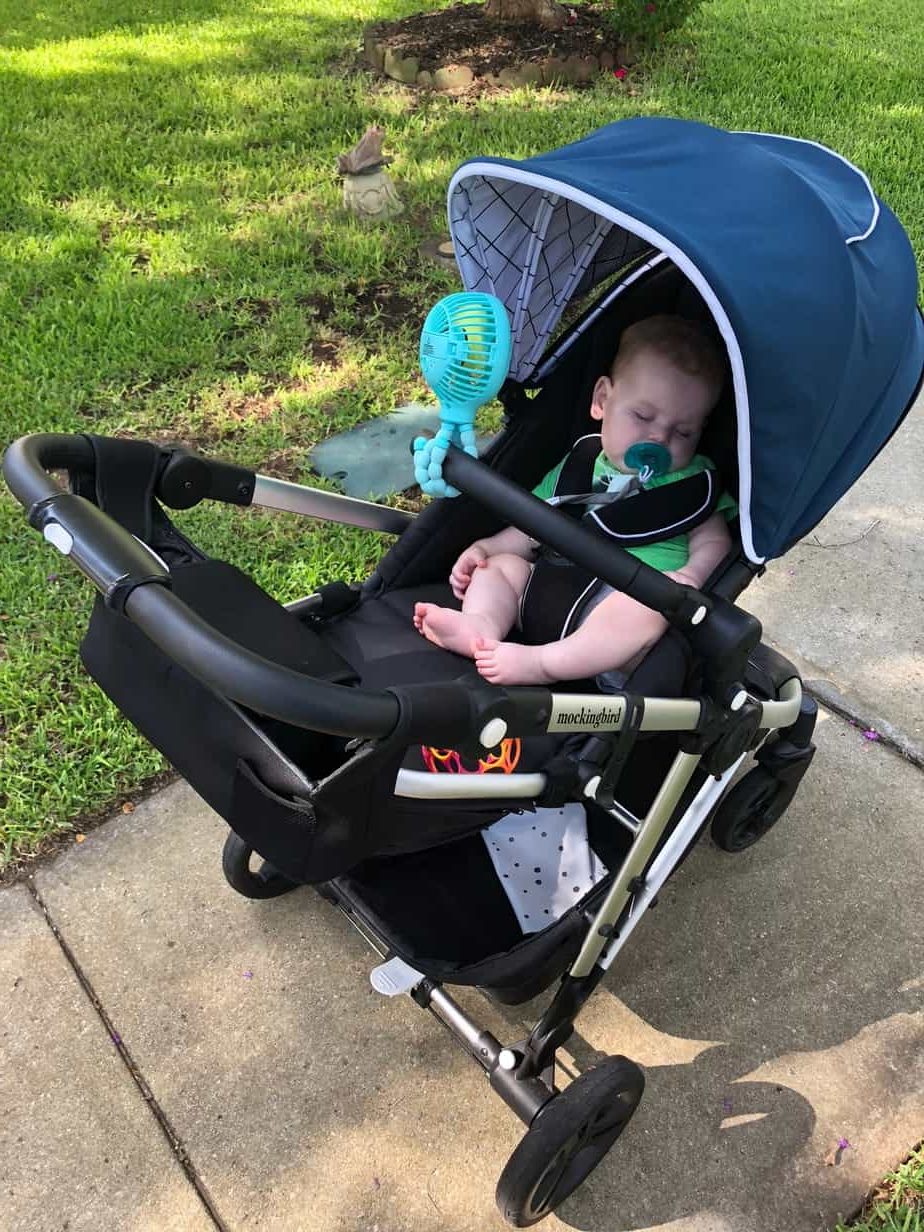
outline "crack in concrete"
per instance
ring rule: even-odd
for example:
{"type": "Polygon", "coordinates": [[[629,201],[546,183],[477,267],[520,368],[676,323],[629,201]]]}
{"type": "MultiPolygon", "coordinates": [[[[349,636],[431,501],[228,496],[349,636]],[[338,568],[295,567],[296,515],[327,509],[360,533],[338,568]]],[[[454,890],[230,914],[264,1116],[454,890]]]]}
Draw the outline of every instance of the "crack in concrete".
{"type": "Polygon", "coordinates": [[[862,729],[875,731],[879,738],[879,742],[893,749],[908,762],[920,769],[924,769],[924,749],[899,728],[888,721],[866,709],[863,703],[856,703],[842,694],[829,681],[820,679],[803,679],[803,687],[819,704],[836,716],[862,729]]]}
{"type": "Polygon", "coordinates": [[[23,881],[82,989],[100,1020],[134,1083],[151,1112],[173,1153],[218,1232],[231,1232],[220,1215],[215,1203],[197,1172],[183,1141],[159,1103],[126,1045],[119,1034],[89,979],[50,913],[35,884],[31,875],[23,881]]]}

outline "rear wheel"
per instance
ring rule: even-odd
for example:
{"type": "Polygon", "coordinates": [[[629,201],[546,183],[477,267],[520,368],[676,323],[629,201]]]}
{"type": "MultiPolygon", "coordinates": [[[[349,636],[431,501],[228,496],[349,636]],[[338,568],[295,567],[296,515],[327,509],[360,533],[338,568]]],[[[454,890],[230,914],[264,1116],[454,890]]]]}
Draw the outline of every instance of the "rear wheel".
{"type": "Polygon", "coordinates": [[[580,1186],[602,1159],[625,1128],[639,1103],[644,1087],[644,1076],[640,1068],[625,1057],[614,1056],[584,1073],[542,1107],[510,1158],[497,1184],[496,1202],[505,1219],[515,1227],[530,1227],[543,1219],[580,1186]]]}
{"type": "Polygon", "coordinates": [[[261,862],[256,869],[251,869],[251,859],[255,851],[232,831],[224,843],[222,854],[222,869],[227,882],[242,896],[252,899],[264,899],[276,897],[296,889],[298,884],[287,879],[266,861],[261,862]]]}
{"type": "Polygon", "coordinates": [[[798,786],[798,780],[789,782],[780,780],[759,764],[751,770],[730,790],[717,809],[711,827],[711,837],[720,848],[728,852],[739,852],[752,845],[765,835],[781,816],[791,801],[798,786]]]}

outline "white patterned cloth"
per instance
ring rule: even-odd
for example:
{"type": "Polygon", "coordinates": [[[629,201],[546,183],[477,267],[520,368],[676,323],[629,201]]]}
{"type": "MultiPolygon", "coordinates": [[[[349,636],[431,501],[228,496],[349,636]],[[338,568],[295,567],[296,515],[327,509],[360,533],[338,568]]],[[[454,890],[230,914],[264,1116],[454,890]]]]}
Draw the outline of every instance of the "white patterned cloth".
{"type": "Polygon", "coordinates": [[[511,813],[481,832],[494,867],[525,935],[541,930],[567,911],[607,874],[607,869],[591,849],[587,836],[586,815],[583,805],[573,802],[558,808],[538,808],[535,813],[511,813]]]}

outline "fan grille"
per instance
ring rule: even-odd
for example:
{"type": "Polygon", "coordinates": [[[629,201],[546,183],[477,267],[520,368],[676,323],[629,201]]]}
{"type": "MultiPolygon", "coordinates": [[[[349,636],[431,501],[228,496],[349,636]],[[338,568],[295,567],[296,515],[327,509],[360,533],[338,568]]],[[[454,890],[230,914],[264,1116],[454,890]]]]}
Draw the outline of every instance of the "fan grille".
{"type": "Polygon", "coordinates": [[[505,309],[494,297],[478,293],[460,293],[447,297],[434,306],[424,324],[420,348],[420,360],[423,373],[444,409],[459,412],[476,408],[495,395],[507,373],[510,348],[510,331],[505,309]]]}

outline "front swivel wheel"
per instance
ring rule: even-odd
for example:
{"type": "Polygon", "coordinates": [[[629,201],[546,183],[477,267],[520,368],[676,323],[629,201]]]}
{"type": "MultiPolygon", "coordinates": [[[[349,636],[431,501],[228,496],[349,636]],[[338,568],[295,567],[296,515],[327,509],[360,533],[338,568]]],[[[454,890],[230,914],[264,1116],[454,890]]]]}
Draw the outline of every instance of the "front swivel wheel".
{"type": "Polygon", "coordinates": [[[541,1221],[582,1184],[624,1130],[639,1103],[644,1089],[644,1075],[640,1068],[625,1057],[614,1056],[584,1073],[541,1108],[502,1172],[496,1191],[496,1202],[505,1219],[515,1227],[529,1227],[541,1221]]]}
{"type": "Polygon", "coordinates": [[[298,884],[287,879],[265,860],[254,871],[251,867],[251,858],[255,851],[233,831],[228,834],[222,850],[222,868],[225,877],[231,887],[243,896],[252,899],[262,899],[273,898],[287,893],[297,888],[298,884]]]}

